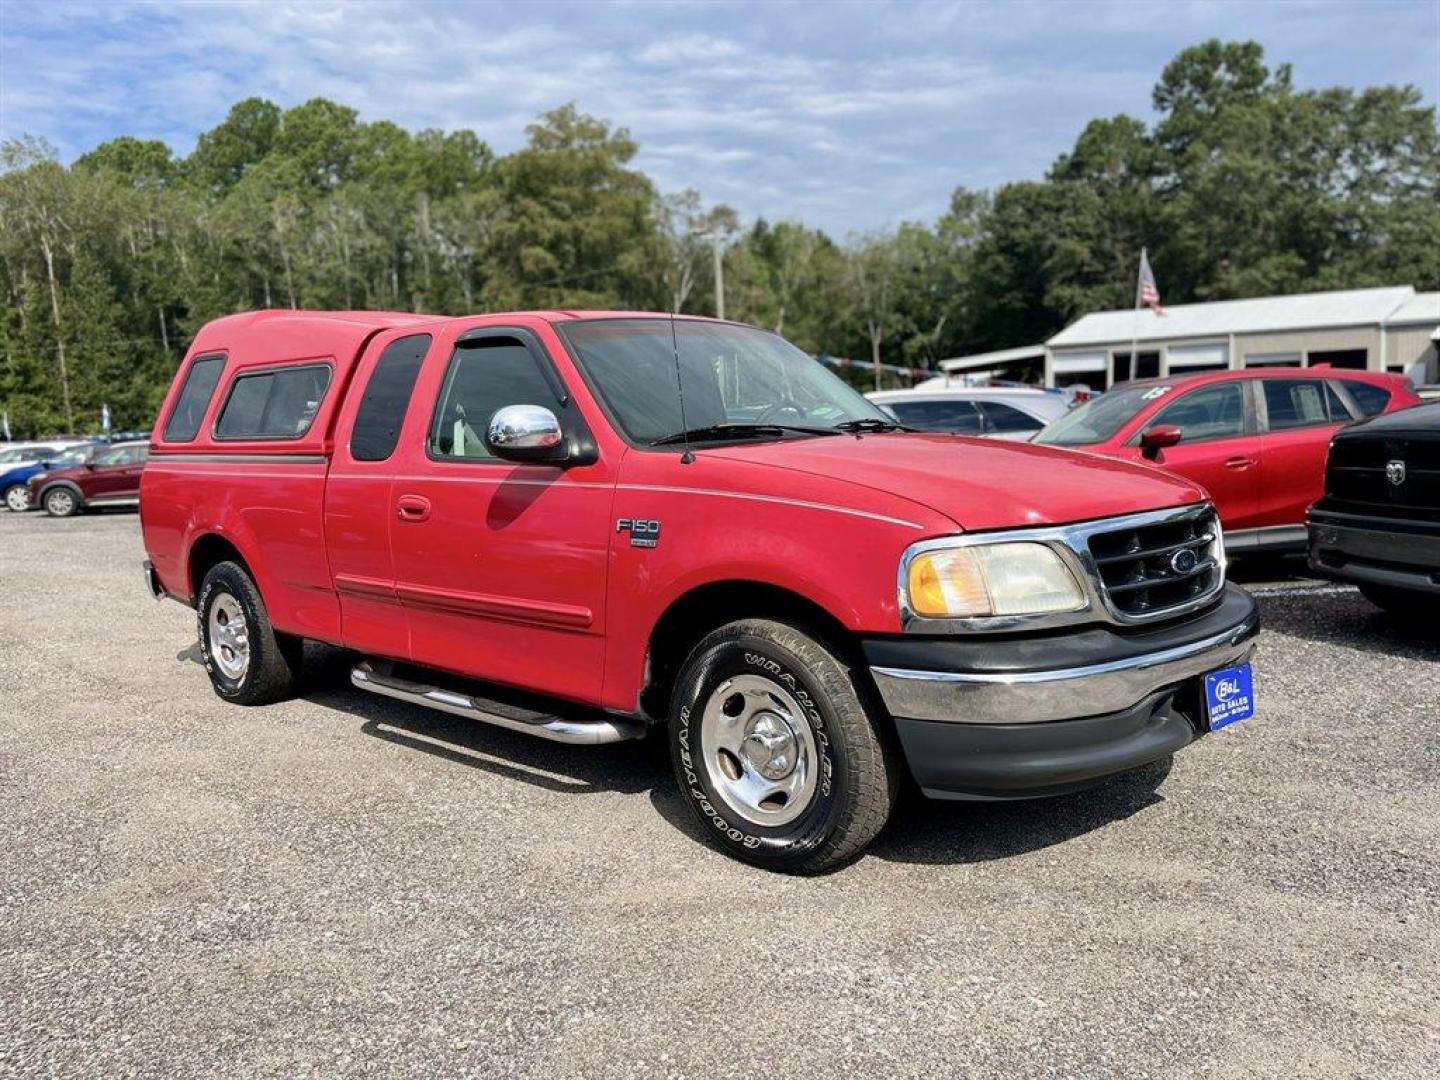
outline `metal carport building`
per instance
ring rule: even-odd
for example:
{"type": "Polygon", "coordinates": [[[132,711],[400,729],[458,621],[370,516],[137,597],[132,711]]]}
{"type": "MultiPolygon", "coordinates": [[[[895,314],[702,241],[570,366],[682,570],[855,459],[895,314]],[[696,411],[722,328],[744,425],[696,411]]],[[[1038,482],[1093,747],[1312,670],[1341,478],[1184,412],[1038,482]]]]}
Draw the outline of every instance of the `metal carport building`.
{"type": "Polygon", "coordinates": [[[1180,305],[1167,308],[1162,316],[1147,309],[1097,312],[1082,317],[1045,343],[1045,384],[1052,387],[1082,383],[1099,390],[1126,379],[1258,366],[1310,366],[1327,363],[1335,367],[1402,372],[1423,364],[1419,382],[1439,382],[1435,335],[1440,328],[1440,292],[1417,292],[1411,285],[1180,305]]]}

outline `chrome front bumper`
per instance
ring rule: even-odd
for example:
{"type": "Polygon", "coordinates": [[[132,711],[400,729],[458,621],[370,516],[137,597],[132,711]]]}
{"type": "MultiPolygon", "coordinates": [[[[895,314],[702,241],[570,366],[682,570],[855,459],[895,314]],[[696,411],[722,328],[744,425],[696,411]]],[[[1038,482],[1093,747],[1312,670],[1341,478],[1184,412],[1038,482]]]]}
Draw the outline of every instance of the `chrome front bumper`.
{"type": "Polygon", "coordinates": [[[1249,658],[1259,629],[1258,615],[1251,601],[1241,619],[1208,636],[1142,653],[1077,666],[1003,671],[926,670],[906,667],[872,666],[870,671],[889,713],[894,717],[965,724],[1009,725],[1046,722],[1115,713],[1131,708],[1155,692],[1249,658]]]}

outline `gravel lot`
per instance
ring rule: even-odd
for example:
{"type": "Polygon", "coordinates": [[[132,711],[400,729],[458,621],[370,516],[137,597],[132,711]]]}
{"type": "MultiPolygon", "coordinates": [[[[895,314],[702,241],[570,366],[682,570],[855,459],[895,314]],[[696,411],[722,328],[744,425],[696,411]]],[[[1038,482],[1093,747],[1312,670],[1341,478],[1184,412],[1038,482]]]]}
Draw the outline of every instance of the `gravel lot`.
{"type": "Polygon", "coordinates": [[[830,1076],[1435,1076],[1440,1057],[1440,646],[1409,639],[1352,591],[1292,581],[1258,585],[1266,624],[1256,662],[1261,714],[1155,768],[1082,795],[1025,805],[906,804],[868,857],[830,877],[794,880],[745,868],[704,846],[674,793],[661,750],[647,743],[585,750],[549,744],[351,691],[343,654],[313,649],[304,699],[255,711],[224,705],[197,664],[192,613],[143,592],[138,520],[122,513],[65,520],[0,513],[0,1076],[830,1076]]]}

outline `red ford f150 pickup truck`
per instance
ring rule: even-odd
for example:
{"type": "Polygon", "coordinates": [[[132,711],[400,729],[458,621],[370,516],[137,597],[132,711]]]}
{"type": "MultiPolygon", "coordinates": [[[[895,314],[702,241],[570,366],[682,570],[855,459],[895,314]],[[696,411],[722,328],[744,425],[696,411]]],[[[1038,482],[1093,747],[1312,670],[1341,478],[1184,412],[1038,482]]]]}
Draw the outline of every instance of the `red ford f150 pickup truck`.
{"type": "Polygon", "coordinates": [[[195,606],[204,660],[217,694],[241,704],[267,703],[292,692],[305,638],[346,646],[365,657],[351,673],[357,687],[563,742],[594,744],[633,738],[664,725],[681,791],[709,835],[732,855],[775,869],[818,871],[855,856],[883,827],[905,771],[931,796],[988,799],[1057,794],[1158,759],[1254,709],[1248,661],[1258,627],[1254,601],[1225,580],[1224,542],[1201,489],[1148,467],[1043,447],[906,431],[806,355],[769,332],[731,323],[641,314],[552,312],[449,318],[383,313],[262,312],[219,319],[201,330],[162,408],[140,492],[148,587],[195,606]]]}

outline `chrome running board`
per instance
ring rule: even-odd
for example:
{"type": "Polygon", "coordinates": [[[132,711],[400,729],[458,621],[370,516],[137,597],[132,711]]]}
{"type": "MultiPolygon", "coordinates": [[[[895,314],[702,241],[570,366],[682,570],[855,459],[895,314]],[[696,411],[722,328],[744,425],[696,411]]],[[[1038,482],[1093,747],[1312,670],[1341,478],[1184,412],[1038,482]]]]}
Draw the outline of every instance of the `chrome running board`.
{"type": "Polygon", "coordinates": [[[567,744],[600,745],[641,738],[647,729],[642,722],[603,715],[597,712],[590,716],[564,717],[411,680],[380,669],[388,666],[365,660],[351,670],[351,681],[354,686],[387,697],[469,718],[511,730],[567,744]]]}

